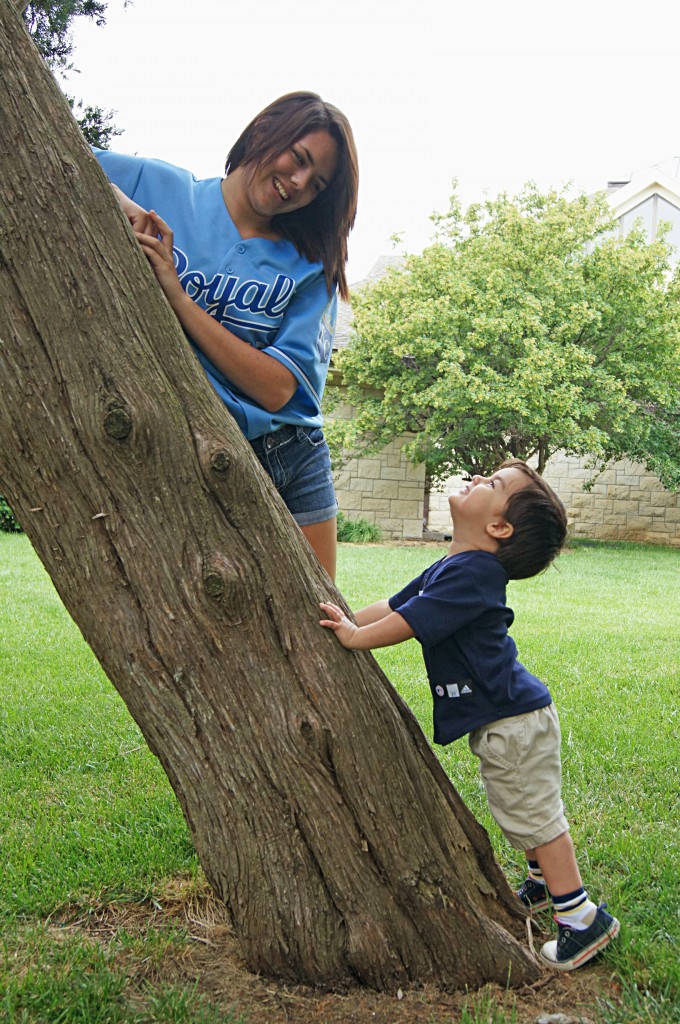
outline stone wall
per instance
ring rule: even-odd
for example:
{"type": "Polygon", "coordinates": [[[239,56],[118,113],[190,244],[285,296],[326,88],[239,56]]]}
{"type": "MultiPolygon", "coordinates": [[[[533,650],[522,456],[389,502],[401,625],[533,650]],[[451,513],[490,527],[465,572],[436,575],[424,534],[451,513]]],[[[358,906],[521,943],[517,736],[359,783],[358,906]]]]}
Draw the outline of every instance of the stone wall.
{"type": "MultiPolygon", "coordinates": [[[[403,455],[401,450],[409,435],[405,435],[393,441],[379,453],[367,458],[353,459],[334,474],[334,483],[340,511],[349,519],[365,519],[379,527],[386,539],[422,539],[425,477],[424,465],[414,467],[403,455]]],[[[333,410],[332,417],[352,418],[354,408],[346,404],[340,404],[333,410]]]]}
{"type": "Polygon", "coordinates": [[[451,536],[452,530],[452,525],[448,501],[448,496],[454,491],[459,489],[465,482],[465,478],[461,476],[453,476],[435,490],[431,490],[429,498],[429,507],[426,527],[429,532],[446,536],[451,536]]]}
{"type": "MultiPolygon", "coordinates": [[[[642,466],[625,461],[613,464],[598,475],[586,467],[584,460],[559,454],[550,459],[544,477],[557,492],[566,506],[571,535],[577,538],[644,542],[680,547],[680,494],[666,490],[657,477],[642,466]],[[585,491],[582,484],[595,475],[592,490],[585,491]]],[[[427,524],[423,523],[425,491],[424,465],[414,466],[404,457],[401,449],[410,436],[406,433],[373,457],[353,460],[333,475],[340,510],[349,518],[361,518],[377,525],[387,539],[422,539],[424,526],[427,533],[451,535],[448,495],[465,481],[462,476],[452,477],[436,491],[430,492],[427,524]]],[[[329,417],[352,418],[355,408],[340,401],[329,417]]],[[[332,370],[328,385],[342,392],[340,375],[332,370]]]]}
{"type": "MultiPolygon", "coordinates": [[[[557,492],[567,508],[571,535],[578,538],[632,541],[661,544],[680,547],[680,494],[667,491],[656,476],[640,465],[625,461],[613,464],[597,477],[590,492],[583,489],[583,483],[595,474],[585,467],[584,460],[559,454],[550,459],[544,475],[545,479],[557,492]]],[[[451,534],[447,495],[462,484],[462,477],[452,477],[438,493],[431,493],[427,526],[430,531],[451,534]]]]}
{"type": "Polygon", "coordinates": [[[643,466],[625,461],[615,463],[597,476],[590,491],[583,491],[583,482],[593,476],[593,471],[586,468],[582,460],[559,454],[549,461],[544,477],[560,496],[568,511],[571,532],[574,537],[609,540],[621,540],[660,544],[680,547],[680,494],[666,490],[657,477],[643,466]]]}

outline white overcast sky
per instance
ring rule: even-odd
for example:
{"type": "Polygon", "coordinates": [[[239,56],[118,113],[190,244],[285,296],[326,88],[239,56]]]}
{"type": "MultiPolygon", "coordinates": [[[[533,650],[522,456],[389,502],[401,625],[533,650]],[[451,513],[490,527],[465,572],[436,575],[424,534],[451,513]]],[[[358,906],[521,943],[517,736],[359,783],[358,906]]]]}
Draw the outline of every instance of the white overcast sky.
{"type": "Polygon", "coordinates": [[[658,0],[655,4],[540,0],[467,0],[251,0],[137,0],[124,10],[123,0],[110,0],[106,27],[80,24],[75,31],[77,74],[65,86],[83,101],[113,109],[123,134],[111,143],[116,150],[163,158],[192,170],[197,177],[221,175],[229,146],[252,116],[278,95],[297,89],[311,89],[343,110],[352,123],[360,159],[360,201],[356,227],[350,239],[350,281],[362,279],[379,255],[391,252],[390,235],[401,231],[407,251],[420,251],[431,237],[430,213],[446,208],[454,176],[465,204],[505,190],[514,193],[530,178],[544,188],[569,182],[589,192],[680,155],[680,1],[658,0]]]}

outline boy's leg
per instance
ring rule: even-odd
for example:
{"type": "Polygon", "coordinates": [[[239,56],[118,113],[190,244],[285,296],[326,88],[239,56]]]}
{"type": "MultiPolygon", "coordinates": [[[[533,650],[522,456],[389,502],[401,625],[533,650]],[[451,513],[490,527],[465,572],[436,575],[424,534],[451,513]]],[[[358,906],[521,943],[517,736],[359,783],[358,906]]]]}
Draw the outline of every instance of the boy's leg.
{"type": "Polygon", "coordinates": [[[563,811],[560,789],[561,770],[559,750],[560,744],[559,722],[554,707],[550,705],[536,711],[490,723],[472,732],[469,737],[470,750],[480,759],[480,769],[492,814],[513,847],[525,850],[529,861],[527,878],[516,894],[530,911],[544,910],[549,906],[549,896],[534,849],[527,849],[529,843],[539,845],[569,830],[563,811]]]}
{"type": "Polygon", "coordinates": [[[558,926],[558,938],[545,943],[540,952],[541,959],[546,963],[560,970],[569,971],[581,966],[597,954],[619,933],[619,922],[606,912],[605,903],[598,907],[590,901],[582,883],[570,835],[567,831],[552,841],[528,851],[538,861],[551,896],[558,926]]]}
{"type": "Polygon", "coordinates": [[[538,862],[546,885],[554,900],[557,894],[571,892],[582,887],[582,881],[576,860],[570,833],[566,831],[555,839],[539,847],[526,851],[527,858],[538,862]]]}
{"type": "Polygon", "coordinates": [[[473,731],[469,737],[470,750],[478,757],[491,813],[513,847],[524,850],[529,860],[539,867],[522,887],[518,894],[525,904],[535,908],[549,895],[540,884],[538,872],[542,874],[554,906],[559,927],[558,939],[545,944],[541,951],[542,961],[562,970],[573,970],[594,956],[618,933],[619,923],[601,907],[591,904],[583,887],[561,801],[560,735],[557,714],[551,705],[537,711],[494,722],[473,731]]]}
{"type": "Polygon", "coordinates": [[[537,912],[548,908],[550,904],[549,895],[539,863],[535,858],[535,850],[525,850],[527,861],[527,878],[516,893],[521,902],[532,912],[537,912]]]}

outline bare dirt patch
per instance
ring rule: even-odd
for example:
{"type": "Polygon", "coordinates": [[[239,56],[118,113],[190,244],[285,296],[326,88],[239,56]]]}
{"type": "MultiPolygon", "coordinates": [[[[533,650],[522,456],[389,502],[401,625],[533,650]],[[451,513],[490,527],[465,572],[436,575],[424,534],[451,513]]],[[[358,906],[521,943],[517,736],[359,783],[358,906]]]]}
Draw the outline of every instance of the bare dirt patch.
{"type": "Polygon", "coordinates": [[[66,909],[52,920],[52,926],[63,935],[64,930],[108,947],[127,976],[133,992],[150,985],[196,986],[197,993],[226,1014],[242,1015],[247,1024],[452,1024],[459,1021],[464,1008],[482,1005],[505,1007],[509,1021],[513,1005],[517,1024],[535,1024],[544,1015],[562,1013],[570,1023],[595,1021],[599,1001],[618,1002],[618,989],[605,964],[594,964],[567,976],[549,971],[534,985],[506,992],[494,985],[472,993],[446,993],[428,986],[387,996],[358,986],[341,993],[284,984],[251,973],[243,962],[224,908],[205,884],[178,880],[167,886],[161,897],[141,903],[122,903],[66,909]]]}

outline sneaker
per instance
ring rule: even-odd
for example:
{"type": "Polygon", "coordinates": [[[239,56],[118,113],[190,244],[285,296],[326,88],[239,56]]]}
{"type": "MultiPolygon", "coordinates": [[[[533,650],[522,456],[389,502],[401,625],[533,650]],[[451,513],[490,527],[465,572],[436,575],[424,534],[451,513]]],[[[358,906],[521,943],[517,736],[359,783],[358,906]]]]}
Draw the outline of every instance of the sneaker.
{"type": "Polygon", "coordinates": [[[604,903],[598,907],[592,924],[586,930],[578,930],[558,923],[558,938],[545,943],[540,951],[540,957],[543,962],[561,971],[571,971],[581,966],[600,952],[620,931],[620,922],[606,911],[606,904],[604,903]]]}
{"type": "Polygon", "coordinates": [[[549,908],[550,903],[546,886],[538,882],[531,878],[527,878],[516,894],[519,899],[530,911],[535,912],[549,908]]]}

